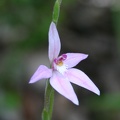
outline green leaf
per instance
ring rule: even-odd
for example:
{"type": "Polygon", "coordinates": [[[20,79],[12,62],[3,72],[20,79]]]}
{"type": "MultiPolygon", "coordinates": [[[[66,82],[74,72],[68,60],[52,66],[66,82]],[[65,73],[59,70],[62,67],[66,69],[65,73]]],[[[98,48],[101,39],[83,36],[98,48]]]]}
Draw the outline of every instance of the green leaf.
{"type": "Polygon", "coordinates": [[[59,16],[60,10],[60,5],[61,3],[57,0],[56,0],[53,11],[53,21],[56,25],[58,20],[59,16]]]}

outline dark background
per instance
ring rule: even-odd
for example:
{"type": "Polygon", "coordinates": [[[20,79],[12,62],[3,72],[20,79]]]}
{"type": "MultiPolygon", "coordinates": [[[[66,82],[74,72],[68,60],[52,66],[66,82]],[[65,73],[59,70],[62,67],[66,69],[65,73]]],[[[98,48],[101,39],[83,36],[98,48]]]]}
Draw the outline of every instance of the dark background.
{"type": "MultiPolygon", "coordinates": [[[[72,52],[77,52],[89,54],[88,58],[80,63],[77,67],[83,71],[88,75],[101,91],[101,95],[99,97],[93,93],[75,85],[73,86],[78,97],[80,104],[79,106],[74,105],[74,104],[56,92],[55,93],[55,101],[53,115],[53,120],[120,120],[120,51],[120,4],[119,0],[115,2],[114,0],[63,0],[61,7],[61,11],[60,16],[58,23],[58,29],[60,36],[62,45],[62,49],[61,53],[72,52]]],[[[52,18],[52,13],[53,7],[55,0],[0,0],[0,120],[41,120],[41,114],[43,107],[44,102],[44,98],[45,80],[42,80],[33,84],[28,84],[30,78],[40,64],[49,65],[48,56],[48,31],[52,18]]]]}

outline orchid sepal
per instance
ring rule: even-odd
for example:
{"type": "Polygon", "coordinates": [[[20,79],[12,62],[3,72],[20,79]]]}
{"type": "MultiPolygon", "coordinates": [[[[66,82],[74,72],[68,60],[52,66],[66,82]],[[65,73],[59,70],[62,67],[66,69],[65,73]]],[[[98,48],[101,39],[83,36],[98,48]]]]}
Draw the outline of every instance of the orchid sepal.
{"type": "Polygon", "coordinates": [[[51,64],[55,58],[57,58],[60,52],[61,46],[60,40],[56,26],[54,22],[53,21],[50,25],[49,34],[49,45],[48,54],[50,62],[51,64]]]}

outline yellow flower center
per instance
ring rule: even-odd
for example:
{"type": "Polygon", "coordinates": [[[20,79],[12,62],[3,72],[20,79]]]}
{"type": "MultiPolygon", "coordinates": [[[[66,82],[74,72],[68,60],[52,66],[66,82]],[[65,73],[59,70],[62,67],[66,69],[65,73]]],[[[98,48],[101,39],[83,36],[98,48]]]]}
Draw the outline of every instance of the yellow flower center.
{"type": "Polygon", "coordinates": [[[62,66],[63,64],[63,62],[62,61],[58,61],[57,64],[58,66],[62,66]]]}

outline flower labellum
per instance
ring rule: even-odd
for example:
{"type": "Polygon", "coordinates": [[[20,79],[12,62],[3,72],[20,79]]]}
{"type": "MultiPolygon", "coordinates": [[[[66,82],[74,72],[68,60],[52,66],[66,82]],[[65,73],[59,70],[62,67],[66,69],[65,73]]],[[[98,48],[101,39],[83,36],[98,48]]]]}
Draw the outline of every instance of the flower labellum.
{"type": "Polygon", "coordinates": [[[36,71],[31,78],[29,83],[33,83],[39,80],[44,79],[50,78],[50,83],[53,88],[62,95],[73,102],[74,104],[79,105],[78,99],[71,84],[72,83],[73,83],[89,90],[97,94],[98,95],[100,95],[100,91],[99,90],[96,86],[85,73],[80,70],[73,68],[75,66],[81,61],[87,58],[88,56],[88,55],[81,53],[67,53],[63,54],[60,56],[58,56],[60,52],[61,46],[60,40],[56,26],[54,22],[52,22],[49,29],[49,45],[48,56],[50,61],[51,67],[52,68],[49,68],[43,65],[40,65],[38,69],[36,71]]]}

